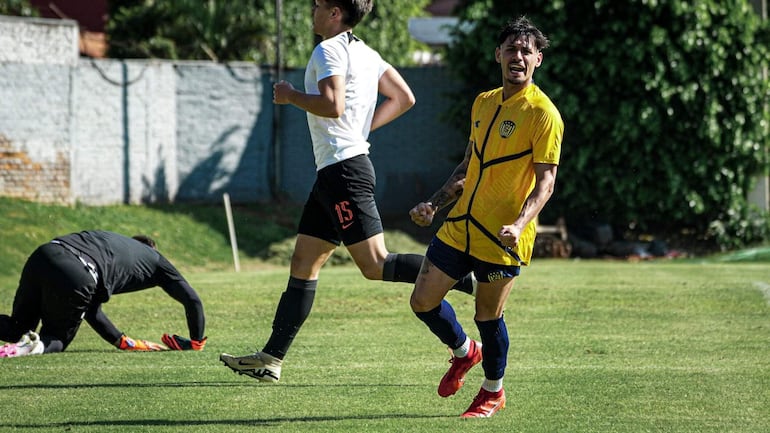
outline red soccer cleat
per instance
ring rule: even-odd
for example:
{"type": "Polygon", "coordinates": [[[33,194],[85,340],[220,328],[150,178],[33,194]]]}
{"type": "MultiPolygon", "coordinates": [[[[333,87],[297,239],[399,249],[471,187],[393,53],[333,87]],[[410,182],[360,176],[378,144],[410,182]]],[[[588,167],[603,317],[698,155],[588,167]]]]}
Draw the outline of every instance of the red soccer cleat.
{"type": "Polygon", "coordinates": [[[207,336],[200,340],[194,340],[185,338],[175,334],[171,335],[164,333],[161,339],[164,344],[171,350],[192,350],[199,351],[204,349],[207,340],[207,336]]]}
{"type": "Polygon", "coordinates": [[[477,343],[475,340],[471,340],[468,354],[464,357],[453,357],[448,361],[452,364],[447,372],[442,378],[438,387],[438,394],[442,397],[448,397],[455,394],[464,384],[465,376],[470,369],[477,364],[482,361],[481,343],[477,343]]]}
{"type": "Polygon", "coordinates": [[[461,418],[489,418],[499,410],[505,408],[506,399],[505,394],[503,389],[497,392],[491,392],[482,388],[474,399],[469,407],[461,416],[461,418]]]}

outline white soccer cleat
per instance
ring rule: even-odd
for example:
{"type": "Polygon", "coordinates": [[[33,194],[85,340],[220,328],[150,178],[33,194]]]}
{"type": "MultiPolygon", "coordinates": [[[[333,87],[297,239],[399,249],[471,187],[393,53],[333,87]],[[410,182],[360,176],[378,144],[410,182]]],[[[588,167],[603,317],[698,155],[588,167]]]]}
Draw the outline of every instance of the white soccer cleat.
{"type": "Polygon", "coordinates": [[[235,372],[242,375],[244,374],[262,382],[278,382],[280,378],[282,360],[262,352],[257,352],[249,355],[239,356],[235,356],[224,353],[220,354],[220,360],[226,366],[235,372]]]}
{"type": "Polygon", "coordinates": [[[38,355],[44,353],[44,344],[40,339],[38,334],[33,331],[29,331],[21,337],[21,339],[16,343],[11,343],[3,345],[0,349],[0,357],[17,357],[31,355],[38,355]]]}

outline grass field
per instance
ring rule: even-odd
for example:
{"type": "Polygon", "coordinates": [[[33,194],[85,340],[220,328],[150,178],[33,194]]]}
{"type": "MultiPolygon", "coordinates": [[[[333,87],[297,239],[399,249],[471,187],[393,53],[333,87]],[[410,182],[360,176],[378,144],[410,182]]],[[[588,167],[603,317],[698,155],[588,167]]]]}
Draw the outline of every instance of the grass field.
{"type": "MultiPolygon", "coordinates": [[[[229,371],[218,362],[219,352],[242,354],[261,347],[269,333],[274,307],[285,284],[286,268],[244,272],[194,272],[187,277],[199,291],[206,305],[208,344],[203,352],[126,353],[111,348],[85,324],[67,353],[0,360],[0,431],[41,432],[182,432],[604,432],[766,432],[770,430],[770,279],[767,265],[684,262],[618,262],[538,260],[522,274],[505,311],[512,341],[506,378],[507,408],[489,420],[458,419],[477,391],[483,375],[479,366],[470,372],[466,387],[449,399],[438,398],[435,388],[447,366],[447,351],[408,310],[409,284],[366,282],[353,267],[337,267],[324,271],[314,310],[287,357],[280,384],[263,384],[229,371]]],[[[104,310],[128,335],[157,340],[163,332],[186,333],[181,308],[158,290],[115,296],[104,310]]],[[[457,292],[449,296],[471,337],[478,334],[472,323],[472,298],[457,292]]],[[[5,300],[10,290],[1,289],[5,300]]]]}
{"type": "MultiPolygon", "coordinates": [[[[619,432],[769,432],[770,428],[770,276],[766,248],[707,260],[631,262],[536,259],[518,280],[505,311],[511,342],[506,380],[508,407],[489,420],[462,420],[457,417],[473,399],[482,379],[481,367],[470,371],[466,387],[448,400],[436,396],[436,385],[448,366],[448,352],[408,308],[410,285],[365,281],[354,267],[330,267],[323,272],[314,310],[287,357],[280,384],[263,384],[229,371],[218,362],[219,352],[242,354],[261,348],[269,335],[274,309],[287,280],[287,268],[264,263],[268,249],[286,255],[296,209],[279,207],[241,208],[234,210],[243,271],[234,273],[222,207],[169,205],[163,206],[58,207],[0,198],[0,312],[8,314],[21,268],[30,251],[55,235],[93,228],[152,235],[199,292],[206,308],[208,344],[203,352],[128,353],[113,349],[84,324],[67,353],[0,360],[0,432],[482,432],[619,432]]],[[[103,309],[127,335],[158,341],[162,332],[186,333],[182,308],[158,289],[116,296],[103,309]]],[[[470,336],[478,336],[472,321],[473,299],[457,292],[449,295],[470,336]]],[[[420,252],[424,248],[388,231],[386,238],[394,251],[420,252]]]]}

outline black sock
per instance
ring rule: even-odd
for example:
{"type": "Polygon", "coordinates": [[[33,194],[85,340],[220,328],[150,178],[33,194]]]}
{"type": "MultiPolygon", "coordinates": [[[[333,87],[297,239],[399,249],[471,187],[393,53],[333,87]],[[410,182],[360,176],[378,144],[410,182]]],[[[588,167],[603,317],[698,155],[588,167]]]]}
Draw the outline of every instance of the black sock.
{"type": "Polygon", "coordinates": [[[282,295],[275,313],[271,335],[267,343],[262,351],[277,358],[283,359],[298,332],[310,313],[314,299],[318,280],[303,280],[290,277],[286,290],[282,295]]]}
{"type": "MultiPolygon", "coordinates": [[[[383,268],[383,281],[414,283],[420,271],[424,256],[416,254],[400,254],[390,253],[386,258],[383,268]]],[[[467,274],[455,283],[452,289],[473,295],[475,290],[474,285],[475,279],[472,272],[467,274]]]]}
{"type": "Polygon", "coordinates": [[[383,268],[383,281],[400,282],[415,283],[420,270],[424,256],[416,254],[396,254],[390,253],[386,258],[383,268]]]}
{"type": "Polygon", "coordinates": [[[467,274],[455,283],[455,285],[451,288],[468,294],[473,295],[475,290],[474,285],[475,278],[472,272],[467,274]]]}

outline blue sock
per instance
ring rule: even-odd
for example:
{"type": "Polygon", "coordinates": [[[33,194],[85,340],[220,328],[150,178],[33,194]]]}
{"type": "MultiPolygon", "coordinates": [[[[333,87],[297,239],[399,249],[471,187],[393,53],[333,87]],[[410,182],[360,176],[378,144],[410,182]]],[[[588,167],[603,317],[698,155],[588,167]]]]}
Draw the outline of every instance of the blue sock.
{"type": "Polygon", "coordinates": [[[452,349],[456,349],[462,346],[466,339],[466,335],[456,318],[455,312],[452,307],[446,300],[442,300],[441,304],[432,310],[425,312],[416,312],[415,315],[428,326],[428,327],[442,342],[452,349]]]}
{"type": "Polygon", "coordinates": [[[504,375],[507,364],[507,355],[509,347],[509,339],[506,325],[503,318],[487,321],[476,321],[482,344],[482,353],[483,357],[482,364],[486,379],[493,380],[501,379],[504,375]]]}

